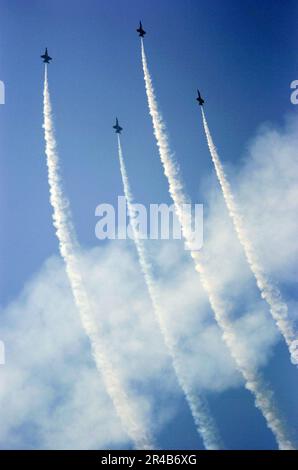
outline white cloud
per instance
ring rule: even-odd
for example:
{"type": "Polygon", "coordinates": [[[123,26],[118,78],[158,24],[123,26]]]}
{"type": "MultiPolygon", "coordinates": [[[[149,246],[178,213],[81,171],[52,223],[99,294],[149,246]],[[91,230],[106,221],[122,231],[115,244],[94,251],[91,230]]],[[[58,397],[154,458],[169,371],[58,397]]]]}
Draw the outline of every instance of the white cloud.
{"type": "Polygon", "coordinates": [[[262,126],[256,139],[251,142],[244,167],[239,176],[238,183],[238,190],[243,208],[250,223],[249,228],[257,244],[259,253],[268,270],[275,276],[277,281],[297,281],[297,266],[298,246],[297,242],[298,224],[298,155],[297,151],[298,145],[297,118],[292,116],[286,120],[284,128],[276,129],[271,126],[262,126]]]}
{"type": "MultiPolygon", "coordinates": [[[[18,298],[1,312],[1,338],[6,343],[6,366],[0,366],[0,401],[1,413],[0,444],[1,448],[89,448],[126,447],[130,444],[122,429],[91,358],[89,344],[82,330],[61,261],[54,256],[46,261],[38,274],[27,283],[18,298]]],[[[112,360],[139,408],[144,424],[154,423],[155,427],[165,426],[175,411],[176,396],[180,393],[156,323],[137,261],[133,242],[112,242],[84,253],[84,269],[87,286],[98,307],[97,315],[105,333],[112,360]]],[[[286,131],[262,130],[252,145],[244,166],[238,174],[234,174],[232,183],[250,222],[249,227],[267,268],[286,287],[294,278],[297,249],[297,210],[298,200],[297,179],[298,175],[297,152],[298,135],[297,122],[288,124],[286,131]]],[[[177,338],[190,382],[207,393],[218,393],[228,388],[241,385],[242,381],[224,344],[205,295],[188,253],[184,251],[181,242],[148,242],[159,280],[160,296],[166,312],[168,325],[177,338]]],[[[205,221],[205,244],[202,253],[213,281],[228,304],[237,329],[241,354],[257,367],[266,363],[279,336],[265,304],[260,298],[227,214],[219,190],[213,189],[209,198],[208,217],[205,221]]]]}

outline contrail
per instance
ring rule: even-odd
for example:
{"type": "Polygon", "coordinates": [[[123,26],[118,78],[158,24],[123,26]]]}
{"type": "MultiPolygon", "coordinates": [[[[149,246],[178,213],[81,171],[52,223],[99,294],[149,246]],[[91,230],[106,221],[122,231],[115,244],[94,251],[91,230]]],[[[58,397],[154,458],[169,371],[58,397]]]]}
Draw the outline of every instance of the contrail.
{"type": "Polygon", "coordinates": [[[204,128],[211,156],[229,214],[233,222],[236,233],[244,251],[247,261],[254,276],[262,298],[266,301],[269,306],[271,314],[277,326],[282,334],[289,349],[292,363],[298,365],[298,337],[295,333],[293,325],[288,316],[288,308],[281,295],[277,287],[272,285],[258,258],[253,245],[246,232],[240,210],[236,202],[229,182],[225,173],[210,132],[203,107],[201,107],[204,128]]]}
{"type": "Polygon", "coordinates": [[[65,262],[67,274],[76,305],[78,309],[83,327],[90,341],[93,356],[98,370],[102,377],[106,389],[111,399],[125,431],[132,440],[137,449],[150,449],[154,448],[150,437],[139,420],[137,411],[128,397],[107,356],[107,350],[96,319],[89,301],[79,267],[78,245],[75,232],[72,224],[68,201],[64,195],[61,180],[59,168],[59,161],[52,118],[52,110],[49,91],[47,73],[47,66],[45,66],[44,91],[44,121],[45,151],[47,159],[48,179],[50,190],[50,200],[53,210],[53,222],[59,243],[60,253],[65,262]]]}
{"type": "Polygon", "coordinates": [[[255,405],[262,413],[266,421],[268,428],[274,433],[279,449],[295,449],[291,442],[287,437],[283,422],[279,416],[273,402],[273,392],[264,386],[258,373],[246,363],[239,351],[236,336],[233,330],[232,324],[226,314],[224,302],[219,298],[205,269],[198,251],[191,250],[192,244],[192,236],[189,224],[185,224],[185,219],[183,216],[183,205],[188,203],[188,199],[184,190],[182,182],[180,178],[179,169],[171,152],[166,131],[165,125],[158,107],[152,80],[149,71],[146,58],[143,41],[141,39],[141,46],[143,70],[149,110],[152,120],[154,132],[164,172],[168,180],[170,194],[173,200],[176,213],[181,226],[186,245],[190,249],[190,253],[195,265],[196,270],[200,275],[202,284],[208,296],[211,307],[214,312],[217,323],[221,327],[223,334],[223,339],[227,345],[239,371],[242,373],[245,381],[245,387],[252,392],[255,397],[255,405]]]}
{"type": "Polygon", "coordinates": [[[140,265],[145,281],[149,295],[157,321],[165,343],[171,357],[175,373],[179,384],[182,389],[191,411],[197,430],[203,441],[204,447],[209,450],[218,450],[224,448],[215,423],[210,413],[205,399],[196,395],[187,384],[183,366],[176,352],[177,348],[174,339],[167,329],[162,309],[158,299],[157,288],[152,271],[152,265],[148,258],[146,249],[143,241],[140,237],[137,220],[137,212],[134,205],[134,200],[130,186],[123,155],[120,137],[118,133],[118,149],[120,168],[126,201],[127,201],[128,213],[140,265]]]}

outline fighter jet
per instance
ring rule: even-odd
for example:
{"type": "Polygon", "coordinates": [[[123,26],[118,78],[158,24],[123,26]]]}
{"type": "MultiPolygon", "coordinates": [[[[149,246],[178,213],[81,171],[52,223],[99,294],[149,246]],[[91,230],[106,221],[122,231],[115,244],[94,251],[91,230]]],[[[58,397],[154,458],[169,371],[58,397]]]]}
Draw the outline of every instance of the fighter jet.
{"type": "Polygon", "coordinates": [[[123,131],[122,126],[121,128],[118,122],[118,118],[116,118],[116,124],[112,127],[114,128],[116,133],[119,134],[121,134],[122,129],[123,131]]]}
{"type": "Polygon", "coordinates": [[[139,36],[143,38],[146,33],[143,29],[141,21],[140,20],[140,25],[138,29],[136,30],[139,34],[139,36]]]}
{"type": "Polygon", "coordinates": [[[196,99],[198,102],[201,107],[204,103],[204,99],[202,98],[200,93],[198,89],[197,91],[198,93],[198,97],[196,99]]]}
{"type": "Polygon", "coordinates": [[[41,59],[42,58],[44,63],[50,63],[50,62],[52,59],[48,54],[47,48],[46,47],[44,55],[41,55],[41,59]]]}

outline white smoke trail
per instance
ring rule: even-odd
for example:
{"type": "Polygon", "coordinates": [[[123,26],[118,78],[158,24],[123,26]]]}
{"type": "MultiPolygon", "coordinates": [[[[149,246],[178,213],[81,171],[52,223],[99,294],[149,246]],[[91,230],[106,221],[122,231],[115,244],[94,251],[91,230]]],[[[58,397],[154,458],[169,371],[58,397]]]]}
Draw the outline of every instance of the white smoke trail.
{"type": "Polygon", "coordinates": [[[208,406],[203,397],[197,396],[191,391],[183,372],[183,366],[176,352],[177,348],[174,339],[166,326],[163,312],[158,297],[156,284],[152,272],[152,266],[148,258],[144,243],[140,236],[137,219],[137,212],[133,202],[133,198],[124,160],[120,138],[118,134],[118,150],[121,174],[123,183],[125,197],[127,202],[128,212],[134,240],[138,255],[140,265],[145,281],[156,318],[165,343],[171,357],[178,382],[184,394],[189,406],[198,431],[203,441],[205,448],[209,450],[218,450],[224,448],[214,421],[209,411],[208,406]]]}
{"type": "Polygon", "coordinates": [[[97,368],[101,375],[106,389],[111,399],[125,431],[132,440],[137,449],[147,449],[154,448],[150,439],[139,420],[137,412],[125,392],[122,385],[107,356],[107,351],[97,321],[94,317],[92,308],[90,304],[80,271],[79,264],[78,246],[74,229],[72,225],[68,202],[63,193],[59,169],[59,161],[52,119],[52,113],[47,74],[47,66],[45,66],[44,93],[44,119],[45,151],[47,159],[48,177],[50,192],[50,200],[53,210],[53,221],[59,243],[59,249],[66,266],[66,270],[76,305],[78,309],[83,327],[90,341],[93,355],[97,368]]]}
{"type": "MultiPolygon", "coordinates": [[[[206,271],[198,251],[190,250],[190,254],[194,261],[195,267],[200,276],[202,284],[208,296],[211,307],[214,312],[217,323],[221,327],[223,334],[223,339],[227,345],[234,360],[245,381],[245,387],[254,394],[256,407],[260,409],[266,421],[268,427],[274,433],[279,449],[293,449],[294,447],[286,435],[283,423],[276,410],[273,401],[273,393],[264,386],[258,373],[246,363],[239,351],[237,340],[230,321],[225,311],[225,306],[222,300],[218,296],[206,271]]],[[[181,226],[183,235],[187,246],[191,249],[192,243],[192,236],[189,225],[185,225],[185,220],[183,216],[183,205],[188,202],[179,173],[179,169],[171,153],[166,132],[165,125],[158,107],[152,80],[149,71],[146,58],[143,41],[141,40],[142,61],[143,67],[145,84],[149,110],[153,123],[154,133],[157,143],[161,160],[169,185],[169,191],[174,203],[176,213],[181,226]]]]}
{"type": "Polygon", "coordinates": [[[273,286],[263,268],[258,258],[252,243],[246,232],[244,225],[242,216],[233,195],[229,181],[228,181],[219,157],[210,132],[203,107],[201,107],[204,128],[211,156],[222,191],[229,214],[232,220],[239,240],[243,248],[248,263],[255,278],[262,297],[269,306],[271,314],[284,338],[289,349],[292,363],[298,365],[298,337],[295,333],[294,328],[288,316],[288,308],[276,286],[273,286]]]}

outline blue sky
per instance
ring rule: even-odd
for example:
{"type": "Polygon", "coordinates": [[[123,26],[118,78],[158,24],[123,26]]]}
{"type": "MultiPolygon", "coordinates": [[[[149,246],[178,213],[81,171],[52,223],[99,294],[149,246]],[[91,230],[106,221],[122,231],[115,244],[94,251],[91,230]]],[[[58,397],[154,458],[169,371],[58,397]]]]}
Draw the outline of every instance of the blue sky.
{"type": "MultiPolygon", "coordinates": [[[[222,158],[234,175],[243,167],[250,143],[261,126],[269,122],[278,129],[284,125],[285,119],[295,117],[297,111],[290,101],[290,83],[297,78],[297,2],[290,1],[182,0],[96,1],[44,0],[40,1],[0,0],[0,78],[6,85],[6,104],[0,108],[1,217],[1,307],[5,306],[18,296],[24,285],[51,255],[58,253],[58,247],[51,221],[45,160],[42,121],[43,66],[39,58],[46,45],[53,60],[49,72],[55,124],[65,188],[70,201],[75,225],[81,245],[88,248],[100,245],[94,234],[96,219],[93,212],[100,202],[116,203],[117,197],[123,193],[117,158],[117,143],[112,128],[116,114],[124,129],[122,142],[135,199],[144,204],[170,202],[166,182],[161,168],[148,112],[141,65],[140,44],[135,30],[141,18],[146,31],[145,46],[159,102],[169,131],[171,146],[177,157],[187,189],[193,200],[208,205],[212,185],[216,185],[195,97],[198,86],[206,101],[206,110],[212,132],[222,158]]],[[[274,448],[275,442],[253,405],[252,399],[241,387],[210,395],[211,406],[229,447],[274,448]],[[229,427],[231,407],[234,425],[229,427]],[[236,433],[237,425],[243,430],[236,433]]],[[[291,391],[297,384],[295,372],[289,364],[285,348],[279,343],[265,369],[277,389],[288,415],[297,404],[291,391]],[[282,378],[274,371],[281,370],[282,378]]],[[[175,421],[176,427],[166,426],[160,432],[161,446],[193,448],[197,439],[186,406],[181,398],[175,421]]],[[[293,285],[285,278],[283,291],[294,300],[293,285]]]]}

